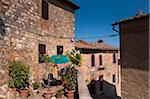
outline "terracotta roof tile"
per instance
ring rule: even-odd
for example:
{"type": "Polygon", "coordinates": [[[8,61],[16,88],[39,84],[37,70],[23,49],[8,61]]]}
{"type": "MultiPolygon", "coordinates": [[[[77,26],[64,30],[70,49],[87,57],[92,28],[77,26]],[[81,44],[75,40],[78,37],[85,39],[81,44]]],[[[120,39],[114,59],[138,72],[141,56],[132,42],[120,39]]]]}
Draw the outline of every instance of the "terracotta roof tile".
{"type": "Polygon", "coordinates": [[[111,45],[106,44],[102,42],[103,43],[91,43],[80,40],[75,42],[76,47],[81,48],[90,49],[94,49],[107,50],[118,50],[120,49],[111,45]]]}

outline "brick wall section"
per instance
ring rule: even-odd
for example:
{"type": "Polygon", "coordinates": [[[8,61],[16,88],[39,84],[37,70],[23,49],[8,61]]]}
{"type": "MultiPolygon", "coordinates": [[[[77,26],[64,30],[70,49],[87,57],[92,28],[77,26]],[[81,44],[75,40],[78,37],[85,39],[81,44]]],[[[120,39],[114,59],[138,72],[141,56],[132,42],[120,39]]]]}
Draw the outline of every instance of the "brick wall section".
{"type": "MultiPolygon", "coordinates": [[[[38,61],[38,44],[46,44],[46,51],[50,56],[56,54],[57,54],[57,45],[63,45],[64,47],[64,51],[70,50],[74,45],[72,41],[69,39],[56,38],[52,36],[48,36],[50,35],[70,37],[73,38],[74,34],[74,13],[63,9],[59,7],[49,3],[49,20],[44,20],[41,16],[41,0],[0,0],[0,18],[0,22],[4,24],[4,26],[0,25],[0,27],[4,27],[5,33],[5,35],[0,37],[0,47],[1,45],[0,52],[0,69],[6,71],[7,69],[7,63],[10,59],[10,55],[11,55],[12,56],[17,60],[21,60],[22,61],[29,67],[31,72],[35,79],[41,79],[43,78],[45,74],[45,70],[43,64],[39,64],[38,61]],[[11,54],[9,53],[10,51],[10,41],[12,42],[12,46],[11,47],[12,51],[11,54]]],[[[1,32],[3,28],[0,28],[1,32]]],[[[0,79],[2,82],[3,80],[4,79],[0,79]]]]}
{"type": "Polygon", "coordinates": [[[149,16],[146,16],[146,17],[135,19],[137,20],[125,22],[124,23],[120,23],[121,39],[121,52],[122,70],[122,97],[125,99],[148,99],[149,91],[149,28],[148,30],[149,26],[149,16]]]}
{"type": "MultiPolygon", "coordinates": [[[[91,65],[91,55],[92,55],[91,53],[87,54],[82,54],[82,66],[84,74],[84,79],[88,82],[86,83],[90,83],[90,82],[92,79],[99,80],[99,76],[102,75],[103,75],[104,81],[105,81],[111,85],[116,87],[115,89],[107,86],[107,85],[104,84],[104,93],[108,95],[113,96],[114,96],[116,92],[118,96],[121,96],[121,77],[120,73],[121,73],[120,69],[120,65],[118,65],[118,60],[119,56],[118,52],[114,52],[116,51],[112,52],[104,52],[94,53],[95,59],[95,65],[93,68],[91,65]],[[114,84],[112,81],[112,77],[114,73],[116,76],[116,81],[114,84]],[[99,55],[102,55],[102,65],[99,65],[99,55]],[[117,54],[116,55],[116,63],[113,63],[113,53],[117,54]],[[104,70],[99,70],[97,69],[101,67],[102,69],[104,66],[104,70]]],[[[96,94],[97,94],[101,93],[99,91],[99,86],[96,86],[97,90],[96,94]]]]}

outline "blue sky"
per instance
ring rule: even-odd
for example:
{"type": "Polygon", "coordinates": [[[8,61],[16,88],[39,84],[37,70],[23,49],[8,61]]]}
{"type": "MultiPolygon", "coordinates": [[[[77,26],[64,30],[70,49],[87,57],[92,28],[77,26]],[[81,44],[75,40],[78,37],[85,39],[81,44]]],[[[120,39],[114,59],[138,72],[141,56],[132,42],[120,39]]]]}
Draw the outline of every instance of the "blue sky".
{"type": "MultiPolygon", "coordinates": [[[[79,5],[80,5],[80,9],[76,11],[75,20],[75,36],[77,39],[81,39],[90,42],[96,42],[99,38],[99,36],[115,34],[117,33],[113,31],[112,28],[111,24],[116,21],[122,19],[130,17],[135,15],[139,8],[140,9],[145,13],[147,13],[149,12],[148,3],[149,5],[149,0],[71,0],[74,2],[79,5]]],[[[107,43],[112,45],[119,46],[119,37],[115,37],[113,38],[100,38],[102,39],[107,43]]]]}

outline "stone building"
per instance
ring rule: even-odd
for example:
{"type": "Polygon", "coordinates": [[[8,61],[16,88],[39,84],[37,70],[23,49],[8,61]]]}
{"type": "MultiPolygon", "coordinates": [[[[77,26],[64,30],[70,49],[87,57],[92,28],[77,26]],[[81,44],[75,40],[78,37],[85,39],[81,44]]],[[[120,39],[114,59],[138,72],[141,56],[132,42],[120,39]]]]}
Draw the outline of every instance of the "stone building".
{"type": "Polygon", "coordinates": [[[65,51],[70,50],[75,45],[73,44],[74,32],[75,10],[79,9],[79,6],[76,5],[68,0],[0,0],[0,85],[6,83],[7,81],[7,65],[8,61],[13,60],[18,60],[23,62],[27,65],[26,66],[30,67],[31,75],[33,75],[34,79],[41,80],[45,72],[43,66],[44,68],[43,63],[40,59],[39,56],[47,53],[49,55],[62,54],[64,50],[65,51]]]}
{"type": "Polygon", "coordinates": [[[140,12],[139,12],[135,15],[137,16],[132,17],[122,20],[116,22],[112,24],[114,30],[119,32],[120,36],[120,49],[122,73],[122,97],[125,99],[148,99],[149,97],[149,14],[144,14],[140,12]],[[119,31],[115,29],[115,26],[119,26],[119,31]]]}
{"type": "Polygon", "coordinates": [[[94,43],[90,43],[83,41],[80,40],[75,43],[75,46],[80,49],[82,57],[82,64],[81,68],[83,69],[84,79],[87,83],[89,87],[90,92],[93,98],[94,97],[100,97],[97,99],[101,99],[99,98],[104,95],[112,97],[119,96],[121,97],[121,80],[120,69],[120,65],[118,65],[119,53],[118,47],[117,49],[116,47],[103,43],[104,42],[94,43]]]}

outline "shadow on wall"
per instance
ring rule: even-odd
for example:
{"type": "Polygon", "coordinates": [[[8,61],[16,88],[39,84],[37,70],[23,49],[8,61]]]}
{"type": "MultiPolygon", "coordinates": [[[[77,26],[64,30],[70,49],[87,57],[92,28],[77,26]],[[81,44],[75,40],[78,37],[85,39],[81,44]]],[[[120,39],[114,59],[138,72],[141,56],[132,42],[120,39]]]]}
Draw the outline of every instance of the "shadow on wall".
{"type": "Polygon", "coordinates": [[[121,99],[121,97],[117,96],[116,89],[115,85],[113,85],[104,80],[103,81],[97,80],[97,81],[93,79],[88,86],[91,97],[95,99],[121,99]]]}
{"type": "Polygon", "coordinates": [[[5,29],[4,20],[3,22],[2,18],[0,18],[0,40],[3,38],[6,33],[5,34],[5,29]]]}

